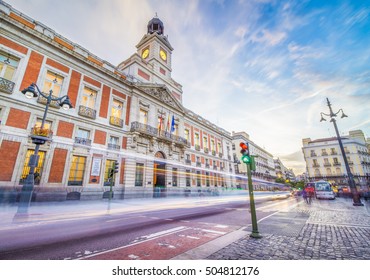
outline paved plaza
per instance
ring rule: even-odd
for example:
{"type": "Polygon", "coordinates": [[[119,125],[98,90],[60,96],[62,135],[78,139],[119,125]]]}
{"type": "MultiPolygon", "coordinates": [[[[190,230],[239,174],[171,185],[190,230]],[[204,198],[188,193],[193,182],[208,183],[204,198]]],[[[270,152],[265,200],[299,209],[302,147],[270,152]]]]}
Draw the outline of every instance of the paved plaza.
{"type": "Polygon", "coordinates": [[[298,206],[286,212],[280,212],[258,223],[258,229],[263,237],[259,239],[249,237],[251,226],[244,229],[246,235],[208,256],[207,259],[231,260],[343,260],[370,260],[370,202],[363,201],[364,206],[352,206],[352,199],[338,198],[334,201],[320,200],[314,200],[311,205],[301,201],[298,206]]]}

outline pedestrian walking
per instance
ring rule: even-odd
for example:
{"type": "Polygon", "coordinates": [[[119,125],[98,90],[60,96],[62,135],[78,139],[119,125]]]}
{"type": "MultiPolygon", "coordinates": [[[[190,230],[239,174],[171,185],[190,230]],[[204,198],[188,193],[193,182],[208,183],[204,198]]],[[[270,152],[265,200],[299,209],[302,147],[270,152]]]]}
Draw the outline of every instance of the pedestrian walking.
{"type": "Polygon", "coordinates": [[[306,190],[304,189],[303,188],[302,195],[302,196],[306,203],[308,204],[308,194],[306,190]]]}

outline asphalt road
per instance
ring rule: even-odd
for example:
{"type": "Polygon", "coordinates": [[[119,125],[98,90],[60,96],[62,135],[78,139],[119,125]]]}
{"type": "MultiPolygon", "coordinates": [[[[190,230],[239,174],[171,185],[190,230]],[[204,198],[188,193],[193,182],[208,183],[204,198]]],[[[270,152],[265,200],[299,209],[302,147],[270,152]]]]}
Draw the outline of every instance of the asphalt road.
{"type": "MultiPolygon", "coordinates": [[[[251,219],[248,200],[246,196],[229,196],[227,197],[166,200],[145,201],[113,202],[109,208],[87,204],[69,212],[56,211],[45,214],[45,209],[32,213],[32,218],[26,221],[14,223],[4,226],[0,230],[0,259],[5,260],[90,259],[170,259],[174,256],[250,224],[251,219]]],[[[277,194],[266,194],[256,197],[257,219],[262,219],[284,207],[290,207],[297,202],[293,199],[278,199],[277,194]]]]}

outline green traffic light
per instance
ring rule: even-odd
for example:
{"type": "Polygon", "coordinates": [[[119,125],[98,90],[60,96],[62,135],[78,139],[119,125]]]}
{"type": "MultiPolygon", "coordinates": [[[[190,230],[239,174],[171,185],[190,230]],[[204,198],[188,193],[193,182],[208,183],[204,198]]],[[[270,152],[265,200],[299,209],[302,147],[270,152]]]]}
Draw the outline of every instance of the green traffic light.
{"type": "Polygon", "coordinates": [[[241,159],[242,161],[242,162],[246,163],[250,163],[251,159],[250,160],[250,156],[246,155],[243,155],[241,159]]]}

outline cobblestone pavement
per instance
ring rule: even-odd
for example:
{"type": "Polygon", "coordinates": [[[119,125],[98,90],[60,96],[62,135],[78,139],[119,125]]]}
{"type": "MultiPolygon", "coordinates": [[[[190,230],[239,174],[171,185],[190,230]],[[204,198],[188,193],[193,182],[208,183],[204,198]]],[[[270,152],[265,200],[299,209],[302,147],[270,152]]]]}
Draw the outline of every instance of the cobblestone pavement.
{"type": "Polygon", "coordinates": [[[370,202],[363,202],[365,206],[352,206],[352,199],[338,198],[333,201],[314,200],[311,204],[307,204],[302,201],[294,208],[287,212],[280,212],[258,223],[258,229],[263,237],[259,239],[248,237],[252,228],[247,228],[246,236],[207,257],[207,259],[236,260],[308,260],[312,259],[319,260],[370,260],[370,202]]]}

